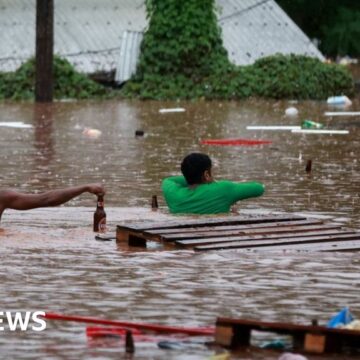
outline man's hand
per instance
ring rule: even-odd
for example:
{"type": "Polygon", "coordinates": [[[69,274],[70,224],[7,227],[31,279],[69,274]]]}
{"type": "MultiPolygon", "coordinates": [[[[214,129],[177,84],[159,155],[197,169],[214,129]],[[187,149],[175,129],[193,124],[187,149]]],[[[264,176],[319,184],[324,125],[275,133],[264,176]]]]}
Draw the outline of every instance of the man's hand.
{"type": "Polygon", "coordinates": [[[97,195],[105,195],[106,192],[104,187],[103,185],[98,183],[93,183],[95,184],[88,184],[87,187],[87,191],[90,193],[97,195]]]}

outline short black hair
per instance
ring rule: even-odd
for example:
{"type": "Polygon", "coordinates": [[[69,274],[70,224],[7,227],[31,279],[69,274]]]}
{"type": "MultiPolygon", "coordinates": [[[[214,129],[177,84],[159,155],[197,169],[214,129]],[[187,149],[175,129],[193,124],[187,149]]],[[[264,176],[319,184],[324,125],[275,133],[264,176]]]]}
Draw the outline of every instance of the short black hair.
{"type": "Polygon", "coordinates": [[[181,164],[181,170],[186,180],[189,185],[198,184],[202,183],[203,180],[202,177],[205,171],[211,169],[212,163],[210,158],[208,155],[201,153],[191,153],[184,158],[181,164]]]}

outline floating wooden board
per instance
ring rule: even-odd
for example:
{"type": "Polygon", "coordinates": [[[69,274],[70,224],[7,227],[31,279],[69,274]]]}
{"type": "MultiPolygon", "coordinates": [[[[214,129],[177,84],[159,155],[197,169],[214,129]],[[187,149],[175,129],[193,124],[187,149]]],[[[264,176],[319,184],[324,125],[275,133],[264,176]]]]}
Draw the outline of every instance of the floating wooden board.
{"type": "MultiPolygon", "coordinates": [[[[321,236],[330,235],[346,234],[353,233],[349,230],[333,229],[327,229],[325,228],[320,234],[319,230],[313,231],[309,230],[309,231],[304,230],[299,232],[289,233],[276,234],[254,235],[249,235],[229,237],[219,238],[207,238],[191,240],[178,240],[175,242],[178,246],[183,247],[192,247],[196,246],[196,249],[203,250],[199,247],[203,245],[205,250],[207,244],[210,247],[214,246],[218,246],[218,248],[230,248],[235,247],[241,248],[244,242],[252,242],[252,244],[256,245],[258,241],[265,240],[269,240],[273,241],[289,238],[294,239],[321,235],[321,236]],[[237,244],[240,242],[239,246],[237,244]]],[[[277,243],[273,245],[279,245],[278,241],[277,243]]],[[[252,247],[257,247],[255,246],[249,246],[252,247]]]]}
{"type": "Polygon", "coordinates": [[[338,116],[360,116],[360,112],[325,112],[324,115],[327,116],[333,116],[331,117],[338,116]]]}
{"type": "Polygon", "coordinates": [[[301,128],[301,126],[297,126],[279,125],[274,125],[276,126],[271,125],[269,126],[247,126],[246,129],[249,130],[291,130],[300,130],[301,128]]]}
{"type": "Polygon", "coordinates": [[[144,230],[144,234],[155,235],[160,235],[162,236],[168,234],[184,234],[186,237],[188,233],[196,234],[198,232],[214,231],[221,230],[226,231],[231,230],[246,229],[267,227],[288,226],[288,225],[301,224],[302,220],[310,224],[310,222],[317,223],[322,223],[322,220],[306,220],[298,219],[291,221],[286,221],[268,222],[251,224],[241,225],[233,224],[227,225],[228,224],[223,225],[203,226],[197,227],[195,224],[193,227],[183,228],[159,229],[151,230],[144,230]]]}
{"type": "Polygon", "coordinates": [[[269,250],[269,247],[253,247],[237,249],[237,251],[244,252],[249,252],[254,251],[259,252],[272,250],[270,251],[320,251],[330,252],[339,251],[343,252],[352,251],[360,251],[360,240],[349,240],[347,241],[339,241],[316,243],[306,243],[286,245],[273,245],[269,250]]]}
{"type": "Polygon", "coordinates": [[[288,234],[286,238],[270,238],[259,238],[255,241],[251,238],[245,238],[240,241],[229,242],[221,244],[214,245],[200,246],[196,246],[195,249],[196,251],[227,249],[236,248],[245,248],[270,247],[274,245],[289,245],[309,243],[315,243],[331,241],[338,241],[355,240],[360,239],[360,233],[351,233],[353,234],[345,233],[338,233],[340,234],[324,235],[317,235],[297,237],[292,236],[288,234]]]}
{"type": "Polygon", "coordinates": [[[308,249],[312,246],[317,247],[322,251],[328,250],[348,250],[352,248],[348,244],[353,244],[355,249],[359,248],[357,241],[360,240],[360,233],[350,229],[344,229],[341,224],[333,223],[326,223],[318,219],[297,216],[291,215],[273,215],[245,217],[243,216],[203,217],[195,219],[179,221],[140,223],[118,225],[116,236],[118,242],[124,242],[132,246],[146,246],[148,240],[160,242],[167,248],[190,248],[197,251],[231,249],[264,249],[269,250],[292,249],[308,249]],[[334,246],[340,244],[349,243],[345,246],[334,246]],[[322,244],[329,243],[327,247],[322,244]]]}
{"type": "Polygon", "coordinates": [[[296,221],[288,221],[267,223],[240,225],[230,225],[196,228],[198,227],[182,229],[172,229],[143,231],[145,235],[158,235],[160,240],[167,241],[171,241],[185,239],[192,239],[208,237],[229,236],[251,231],[261,231],[262,228],[266,232],[273,228],[283,228],[287,226],[300,225],[309,225],[322,224],[322,221],[316,220],[298,220],[296,221]]]}
{"type": "Polygon", "coordinates": [[[315,129],[297,129],[290,131],[293,133],[313,134],[349,134],[349,131],[347,130],[337,130],[315,129]]]}
{"type": "Polygon", "coordinates": [[[360,349],[360,331],[341,329],[328,328],[323,326],[312,326],[275,322],[267,322],[251,320],[234,319],[224,318],[218,318],[216,323],[215,342],[219,345],[227,347],[231,349],[238,349],[245,346],[249,346],[252,334],[252,330],[275,333],[292,336],[293,340],[293,349],[296,351],[319,354],[326,353],[340,353],[344,351],[360,349]]]}

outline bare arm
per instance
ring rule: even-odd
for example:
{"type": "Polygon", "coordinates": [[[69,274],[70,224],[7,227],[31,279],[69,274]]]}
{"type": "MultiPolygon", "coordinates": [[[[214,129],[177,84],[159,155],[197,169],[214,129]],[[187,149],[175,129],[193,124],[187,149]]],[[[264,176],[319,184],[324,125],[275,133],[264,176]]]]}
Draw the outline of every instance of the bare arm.
{"type": "Polygon", "coordinates": [[[105,194],[105,188],[100,184],[87,184],[82,186],[70,187],[65,189],[53,190],[38,194],[26,194],[11,190],[5,190],[0,192],[0,214],[7,208],[18,210],[27,210],[42,207],[47,207],[60,205],[80,195],[85,192],[88,192],[94,194],[105,194]]]}

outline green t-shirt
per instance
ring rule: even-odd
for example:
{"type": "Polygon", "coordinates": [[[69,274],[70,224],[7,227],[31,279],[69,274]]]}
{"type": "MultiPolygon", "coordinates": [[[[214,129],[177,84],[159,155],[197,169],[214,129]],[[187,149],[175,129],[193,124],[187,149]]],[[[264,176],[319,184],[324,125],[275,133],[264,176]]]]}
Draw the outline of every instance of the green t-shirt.
{"type": "Polygon", "coordinates": [[[264,193],[264,185],[256,182],[249,182],[237,183],[226,180],[203,184],[190,188],[183,176],[175,176],[164,179],[162,183],[162,190],[166,201],[171,213],[207,214],[225,213],[230,211],[230,207],[236,202],[243,199],[260,196],[264,193]]]}

